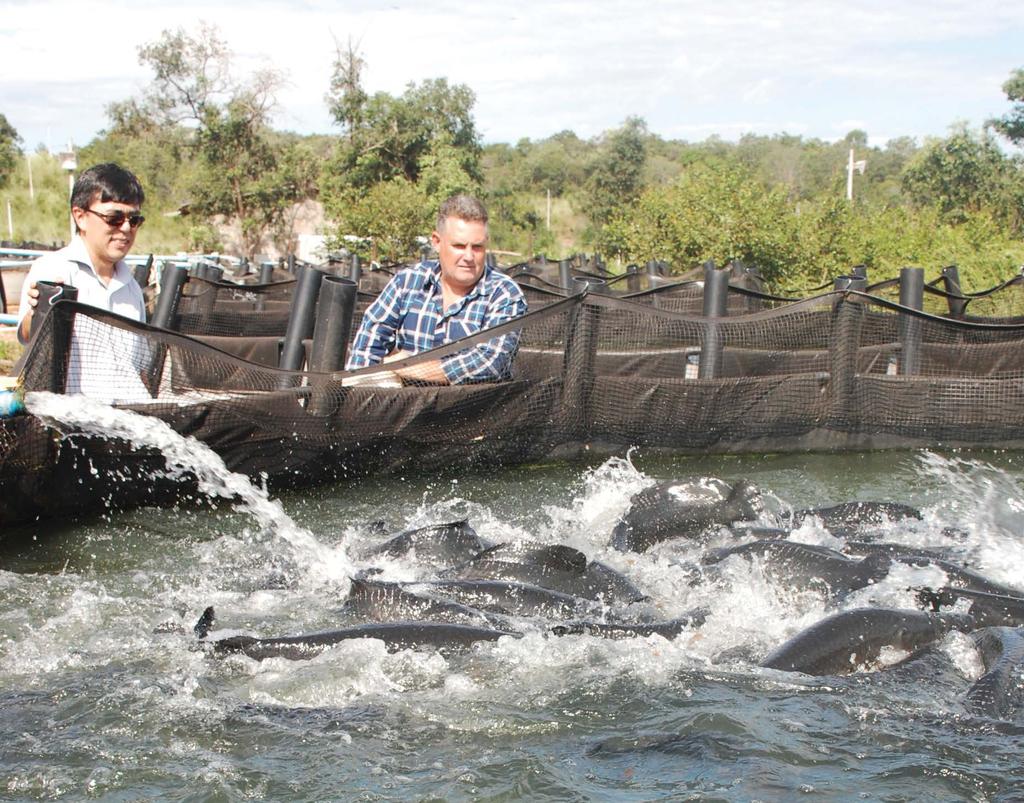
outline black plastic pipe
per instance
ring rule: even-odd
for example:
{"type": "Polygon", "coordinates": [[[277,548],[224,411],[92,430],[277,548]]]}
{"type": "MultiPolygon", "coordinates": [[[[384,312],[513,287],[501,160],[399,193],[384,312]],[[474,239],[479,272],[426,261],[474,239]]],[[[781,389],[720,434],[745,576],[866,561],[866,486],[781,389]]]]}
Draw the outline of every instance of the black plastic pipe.
{"type": "Polygon", "coordinates": [[[634,264],[627,265],[627,277],[626,284],[628,292],[633,293],[640,291],[640,279],[638,274],[639,270],[638,266],[634,264]]]}
{"type": "MultiPolygon", "coordinates": [[[[72,301],[77,300],[77,288],[68,286],[61,289],[45,302],[41,291],[37,311],[42,303],[52,318],[50,322],[51,342],[51,357],[49,365],[49,390],[60,395],[66,392],[70,365],[71,343],[73,334],[75,313],[70,310],[71,305],[61,304],[51,311],[53,304],[64,299],[72,301]]],[[[33,325],[37,322],[33,313],[33,325]]],[[[46,319],[45,311],[41,318],[46,319]]]]}
{"type": "MultiPolygon", "coordinates": [[[[898,330],[902,356],[900,363],[900,373],[907,376],[913,376],[919,374],[922,320],[916,316],[900,313],[898,330]]],[[[906,267],[900,270],[900,305],[921,311],[923,304],[924,272],[922,268],[906,267]]]]}
{"type": "MultiPolygon", "coordinates": [[[[853,431],[859,420],[856,398],[856,378],[858,367],[858,357],[865,312],[865,305],[862,298],[855,296],[848,297],[838,296],[832,311],[832,332],[829,345],[830,365],[829,381],[830,397],[830,425],[839,429],[853,431]]],[[[865,291],[867,284],[866,277],[848,276],[836,277],[834,284],[836,291],[865,291]]]]}
{"type": "Polygon", "coordinates": [[[963,318],[966,312],[967,300],[963,298],[953,296],[962,296],[962,291],[958,268],[955,264],[942,268],[941,275],[944,282],[944,287],[947,294],[947,300],[950,316],[954,318],[963,318]]]}
{"type": "Polygon", "coordinates": [[[279,363],[280,368],[294,371],[301,370],[305,359],[304,341],[312,335],[318,295],[325,273],[310,266],[298,266],[297,271],[297,280],[287,327],[283,342],[279,363]]]}
{"type": "Polygon", "coordinates": [[[29,332],[29,341],[33,338],[47,316],[52,306],[61,300],[77,301],[78,295],[78,289],[73,286],[44,280],[36,281],[36,288],[39,293],[36,306],[33,312],[29,332]]]}
{"type": "Polygon", "coordinates": [[[168,329],[175,329],[175,321],[183,287],[189,277],[189,271],[187,267],[178,265],[169,265],[165,263],[161,275],[160,290],[157,296],[156,304],[151,322],[153,326],[168,329]]]}
{"type": "Polygon", "coordinates": [[[361,277],[361,261],[358,254],[352,254],[351,258],[349,274],[349,279],[357,285],[361,277]]]}
{"type": "Polygon", "coordinates": [[[349,278],[327,275],[323,278],[319,291],[309,364],[309,370],[315,372],[332,372],[342,370],[346,359],[357,295],[357,284],[349,278]]]}
{"type": "Polygon", "coordinates": [[[721,270],[717,269],[712,261],[704,264],[703,315],[706,320],[704,327],[704,339],[701,350],[698,375],[702,379],[712,379],[721,376],[724,357],[724,339],[718,319],[726,317],[730,271],[728,267],[721,270]]]}
{"type": "Polygon", "coordinates": [[[596,374],[597,351],[601,324],[601,308],[587,302],[586,295],[596,286],[606,284],[603,280],[592,277],[576,277],[573,286],[573,295],[579,300],[568,317],[563,360],[563,380],[561,414],[561,424],[564,438],[569,442],[575,441],[584,442],[591,437],[591,425],[590,400],[596,374]]]}
{"type": "Polygon", "coordinates": [[[144,264],[135,266],[133,270],[133,275],[140,288],[145,288],[149,283],[150,275],[154,260],[154,256],[150,254],[147,260],[144,264]]]}
{"type": "Polygon", "coordinates": [[[567,259],[559,260],[559,278],[561,286],[566,290],[571,292],[573,287],[572,276],[571,261],[567,259]]]}
{"type": "Polygon", "coordinates": [[[260,264],[259,277],[259,284],[269,284],[273,282],[273,274],[274,266],[272,262],[264,262],[260,264]]]}

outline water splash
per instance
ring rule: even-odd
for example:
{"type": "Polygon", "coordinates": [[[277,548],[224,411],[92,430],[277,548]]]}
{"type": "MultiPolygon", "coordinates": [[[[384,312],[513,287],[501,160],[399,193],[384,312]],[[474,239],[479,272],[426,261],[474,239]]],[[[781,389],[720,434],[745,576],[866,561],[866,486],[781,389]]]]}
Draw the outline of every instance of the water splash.
{"type": "Polygon", "coordinates": [[[251,517],[266,532],[285,541],[308,568],[308,573],[315,573],[324,578],[338,578],[349,575],[355,570],[343,552],[327,548],[308,530],[297,524],[284,510],[279,501],[270,498],[265,490],[254,485],[246,476],[229,470],[219,455],[202,442],[192,437],[183,437],[162,420],[124,409],[119,409],[81,395],[71,396],[40,392],[26,394],[26,406],[29,412],[58,429],[69,428],[97,437],[124,439],[136,447],[158,449],[165,458],[167,477],[171,479],[195,478],[200,491],[208,497],[229,500],[235,508],[251,517]]]}

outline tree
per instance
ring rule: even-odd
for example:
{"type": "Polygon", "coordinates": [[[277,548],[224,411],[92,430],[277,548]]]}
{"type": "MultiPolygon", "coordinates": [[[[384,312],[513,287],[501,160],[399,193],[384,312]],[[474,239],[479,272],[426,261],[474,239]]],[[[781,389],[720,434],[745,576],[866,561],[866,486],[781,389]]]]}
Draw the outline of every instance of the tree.
{"type": "Polygon", "coordinates": [[[481,149],[471,110],[476,97],[466,85],[451,85],[443,78],[426,80],[419,84],[411,83],[398,98],[382,91],[369,96],[362,87],[362,72],[366,65],[351,43],[344,49],[338,46],[327,106],[343,132],[333,156],[325,165],[321,175],[320,189],[325,208],[337,227],[333,245],[342,245],[345,236],[382,238],[378,251],[391,253],[403,242],[411,246],[408,233],[418,226],[420,235],[427,233],[431,214],[445,197],[457,192],[479,192],[482,179],[480,168],[481,149]],[[366,214],[367,209],[375,209],[392,228],[383,232],[366,214]]]}
{"type": "Polygon", "coordinates": [[[634,202],[619,207],[601,233],[600,245],[609,253],[619,255],[630,261],[641,262],[670,256],[678,269],[689,269],[711,258],[722,265],[734,258],[759,267],[769,281],[778,278],[792,267],[794,259],[785,192],[782,188],[768,189],[754,177],[750,170],[737,165],[691,164],[672,185],[649,187],[634,202]]]}
{"type": "Polygon", "coordinates": [[[991,121],[991,125],[1001,134],[1015,144],[1024,146],[1024,68],[1019,68],[1012,73],[1010,78],[1003,84],[1002,88],[1006,95],[1008,100],[1015,103],[1010,112],[998,119],[991,121]]]}
{"type": "Polygon", "coordinates": [[[8,121],[5,115],[0,112],[0,188],[6,186],[15,167],[21,152],[19,145],[21,139],[17,131],[8,121]]]}
{"type": "Polygon", "coordinates": [[[971,214],[986,210],[1013,227],[1020,228],[1021,203],[1024,198],[1024,178],[1018,166],[1005,155],[988,131],[976,134],[959,124],[948,138],[929,141],[904,170],[902,178],[903,188],[917,207],[935,204],[945,220],[954,223],[963,222],[971,214]]]}
{"type": "Polygon", "coordinates": [[[300,178],[301,155],[290,151],[296,144],[287,138],[275,137],[269,128],[269,120],[283,76],[272,70],[259,70],[243,82],[231,76],[231,52],[214,27],[202,25],[194,36],[181,29],[163,32],[159,40],[139,47],[140,62],[154,70],[154,80],[142,97],[111,106],[108,111],[116,131],[128,133],[178,131],[186,131],[185,144],[197,162],[190,183],[190,212],[209,219],[222,216],[240,223],[243,253],[254,257],[266,236],[282,232],[282,222],[293,204],[308,197],[313,188],[308,178],[300,178]]]}
{"type": "Polygon", "coordinates": [[[646,141],[648,134],[645,121],[638,117],[628,117],[621,127],[604,135],[602,146],[592,164],[584,191],[583,208],[595,230],[608,221],[616,209],[634,201],[642,189],[642,177],[646,153],[646,141]]]}

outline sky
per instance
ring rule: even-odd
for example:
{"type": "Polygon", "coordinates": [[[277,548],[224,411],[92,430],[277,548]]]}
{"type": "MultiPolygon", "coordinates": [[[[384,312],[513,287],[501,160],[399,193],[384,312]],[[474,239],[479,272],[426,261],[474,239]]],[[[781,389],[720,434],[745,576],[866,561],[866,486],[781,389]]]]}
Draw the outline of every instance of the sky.
{"type": "Polygon", "coordinates": [[[245,2],[113,0],[0,0],[0,111],[18,131],[27,150],[42,144],[52,151],[85,145],[107,126],[106,105],[141,94],[153,75],[138,59],[139,46],[156,41],[167,28],[196,32],[201,21],[216,26],[233,53],[232,70],[240,79],[268,66],[283,73],[286,81],[277,98],[274,127],[303,133],[338,133],[324,103],[337,46],[355,45],[365,61],[364,88],[399,95],[409,83],[440,77],[469,86],[475,94],[474,118],[484,143],[538,140],[567,129],[589,139],[637,115],[661,138],[700,141],[714,135],[733,142],[743,134],[790,134],[836,141],[855,128],[867,131],[870,144],[881,146],[894,137],[945,136],[958,121],[975,128],[1011,108],[1001,88],[1013,70],[1024,67],[1024,3],[1001,0],[870,0],[866,2],[749,0],[527,0],[473,3],[442,0],[414,4],[401,0],[249,0],[245,2]]]}

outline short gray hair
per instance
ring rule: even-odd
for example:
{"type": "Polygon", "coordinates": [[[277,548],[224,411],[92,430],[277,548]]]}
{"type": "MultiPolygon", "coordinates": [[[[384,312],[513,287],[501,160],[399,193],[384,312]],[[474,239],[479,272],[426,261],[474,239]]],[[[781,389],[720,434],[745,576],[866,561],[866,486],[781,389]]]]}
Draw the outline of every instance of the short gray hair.
{"type": "Polygon", "coordinates": [[[457,194],[446,199],[440,206],[436,223],[437,232],[443,231],[446,219],[450,217],[472,222],[488,223],[488,214],[485,207],[481,201],[475,197],[465,194],[457,194]]]}

